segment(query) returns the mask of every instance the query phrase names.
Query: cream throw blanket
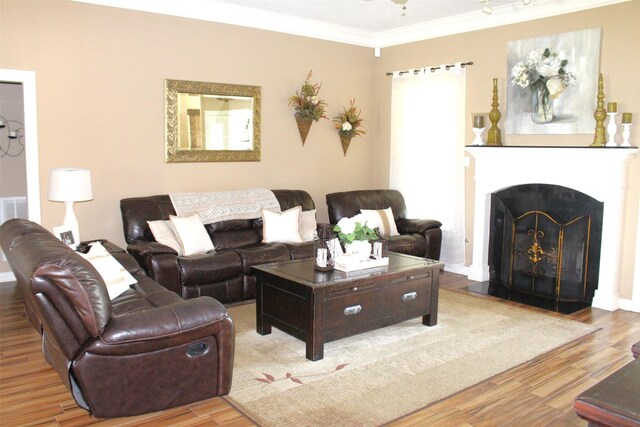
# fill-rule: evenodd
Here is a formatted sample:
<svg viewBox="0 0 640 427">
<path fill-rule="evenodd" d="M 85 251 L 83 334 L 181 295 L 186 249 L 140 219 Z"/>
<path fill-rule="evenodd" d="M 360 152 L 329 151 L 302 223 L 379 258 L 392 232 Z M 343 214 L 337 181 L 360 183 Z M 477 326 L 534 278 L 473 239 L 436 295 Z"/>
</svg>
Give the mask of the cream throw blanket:
<svg viewBox="0 0 640 427">
<path fill-rule="evenodd" d="M 173 193 L 169 194 L 175 210 L 178 216 L 187 216 L 198 213 L 204 225 L 224 220 L 239 219 L 251 219 L 261 217 L 262 210 L 266 209 L 280 212 L 280 205 L 272 191 L 265 189 L 247 189 L 249 190 L 211 192 Z"/>
</svg>

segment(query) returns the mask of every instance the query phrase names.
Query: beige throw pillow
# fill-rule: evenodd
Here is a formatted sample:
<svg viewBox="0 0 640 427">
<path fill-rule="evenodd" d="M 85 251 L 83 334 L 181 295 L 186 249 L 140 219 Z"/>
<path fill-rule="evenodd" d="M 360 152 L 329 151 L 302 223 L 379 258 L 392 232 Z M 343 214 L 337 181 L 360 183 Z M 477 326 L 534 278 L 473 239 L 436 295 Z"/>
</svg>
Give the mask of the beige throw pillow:
<svg viewBox="0 0 640 427">
<path fill-rule="evenodd" d="M 316 209 L 306 211 L 301 211 L 299 217 L 298 228 L 299 234 L 303 242 L 313 241 L 317 236 L 317 230 Z"/>
<path fill-rule="evenodd" d="M 182 255 L 182 249 L 176 233 L 175 228 L 170 220 L 158 220 L 154 221 L 147 221 L 147 222 L 156 242 L 166 245 L 178 252 L 178 255 Z"/>
<path fill-rule="evenodd" d="M 181 217 L 171 215 L 170 220 L 174 227 L 181 247 L 183 256 L 205 253 L 214 249 L 213 244 L 198 214 L 197 213 L 190 216 Z"/>
<path fill-rule="evenodd" d="M 112 300 L 129 289 L 131 285 L 137 283 L 135 279 L 104 247 L 100 242 L 92 242 L 89 250 L 86 254 L 78 253 L 91 263 L 101 276 L 106 285 L 110 300 Z"/>
<path fill-rule="evenodd" d="M 299 218 L 301 210 L 301 206 L 297 206 L 281 213 L 266 210 L 262 210 L 263 228 L 263 243 L 299 243 L 303 241 L 298 231 L 299 225 Z"/>
<path fill-rule="evenodd" d="M 362 209 L 361 212 L 370 227 L 379 229 L 383 236 L 388 237 L 399 235 L 391 207 L 379 210 L 370 210 Z"/>
</svg>

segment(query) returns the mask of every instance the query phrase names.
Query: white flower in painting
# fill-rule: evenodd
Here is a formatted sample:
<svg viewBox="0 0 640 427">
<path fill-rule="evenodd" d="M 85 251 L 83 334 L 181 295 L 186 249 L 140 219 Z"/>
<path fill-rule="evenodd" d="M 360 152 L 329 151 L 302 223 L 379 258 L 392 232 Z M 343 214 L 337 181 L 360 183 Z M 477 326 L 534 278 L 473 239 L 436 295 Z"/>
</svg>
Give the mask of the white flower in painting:
<svg viewBox="0 0 640 427">
<path fill-rule="evenodd" d="M 551 54 L 547 56 L 542 56 L 539 60 L 536 68 L 538 72 L 541 76 L 548 77 L 554 76 L 558 74 L 560 69 L 562 65 L 562 60 L 555 54 Z"/>
<path fill-rule="evenodd" d="M 527 71 L 527 67 L 525 63 L 521 61 L 514 66 L 511 73 L 512 79 L 512 83 L 517 85 L 523 88 L 525 88 L 529 85 L 530 81 L 529 80 Z"/>
<path fill-rule="evenodd" d="M 557 76 L 551 76 L 546 83 L 546 87 L 549 92 L 549 96 L 554 99 L 560 96 L 565 87 L 563 82 L 561 78 Z"/>
</svg>

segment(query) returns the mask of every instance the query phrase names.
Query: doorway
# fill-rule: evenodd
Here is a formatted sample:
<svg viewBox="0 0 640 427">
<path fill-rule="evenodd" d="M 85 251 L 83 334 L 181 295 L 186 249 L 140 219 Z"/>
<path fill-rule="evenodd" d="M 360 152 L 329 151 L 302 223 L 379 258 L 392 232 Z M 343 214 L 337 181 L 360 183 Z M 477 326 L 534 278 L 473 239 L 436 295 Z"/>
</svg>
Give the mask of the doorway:
<svg viewBox="0 0 640 427">
<path fill-rule="evenodd" d="M 38 223 L 41 221 L 39 179 L 37 121 L 35 72 L 31 71 L 0 69 L 0 114 L 5 125 L 0 131 L 0 207 L 0 223 L 15 217 L 28 219 Z M 14 277 L 3 254 L 0 254 L 0 282 L 12 281 Z"/>
</svg>

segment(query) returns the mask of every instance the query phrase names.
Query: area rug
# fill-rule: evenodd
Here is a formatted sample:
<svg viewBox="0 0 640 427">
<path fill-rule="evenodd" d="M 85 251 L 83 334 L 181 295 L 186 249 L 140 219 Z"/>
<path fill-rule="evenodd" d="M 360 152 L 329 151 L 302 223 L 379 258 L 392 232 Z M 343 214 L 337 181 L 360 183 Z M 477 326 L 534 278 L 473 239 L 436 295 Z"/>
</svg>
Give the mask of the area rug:
<svg viewBox="0 0 640 427">
<path fill-rule="evenodd" d="M 255 303 L 232 308 L 230 312 L 236 327 L 235 361 L 231 393 L 226 399 L 258 424 L 264 426 L 376 426 L 396 419 L 480 382 L 590 333 L 597 328 L 580 323 L 530 311 L 487 299 L 441 290 L 439 302 L 438 325 L 428 328 L 417 319 L 325 344 L 323 360 L 312 362 L 305 358 L 305 343 L 274 328 L 270 335 L 260 336 L 255 330 Z"/>
</svg>

